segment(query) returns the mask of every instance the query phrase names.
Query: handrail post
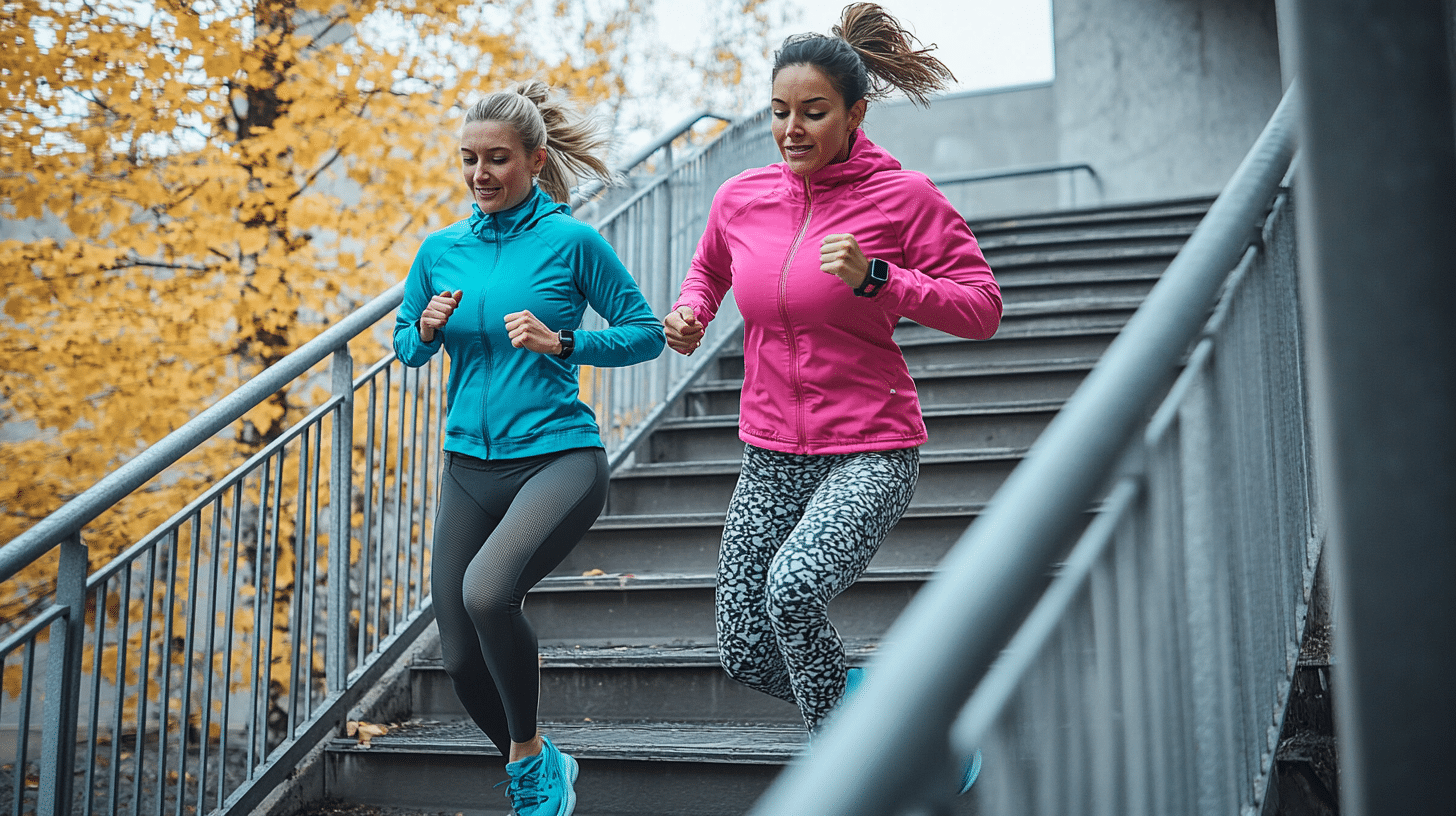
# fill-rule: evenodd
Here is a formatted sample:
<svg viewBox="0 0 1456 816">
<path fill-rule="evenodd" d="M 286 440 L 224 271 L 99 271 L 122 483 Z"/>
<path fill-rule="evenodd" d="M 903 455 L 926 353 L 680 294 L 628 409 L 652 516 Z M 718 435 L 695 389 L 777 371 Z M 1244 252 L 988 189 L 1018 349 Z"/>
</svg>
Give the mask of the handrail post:
<svg viewBox="0 0 1456 816">
<path fill-rule="evenodd" d="M 60 541 L 56 604 L 67 609 L 65 616 L 52 624 L 47 675 L 40 786 L 36 811 L 43 816 L 62 816 L 70 813 L 77 737 L 85 616 L 85 591 L 88 569 L 88 553 L 77 530 Z M 24 774 L 18 770 L 15 784 L 20 784 Z M 28 735 L 20 734 L 19 739 L 26 739 Z"/>
<path fill-rule="evenodd" d="M 331 369 L 332 393 L 342 400 L 334 410 L 330 480 L 330 523 L 328 573 L 328 621 L 326 655 L 326 682 L 330 692 L 342 692 L 346 686 L 348 673 L 347 652 L 349 641 L 348 591 L 350 546 L 352 535 L 352 477 L 354 400 L 353 381 L 353 362 L 346 340 L 333 355 Z"/>
</svg>

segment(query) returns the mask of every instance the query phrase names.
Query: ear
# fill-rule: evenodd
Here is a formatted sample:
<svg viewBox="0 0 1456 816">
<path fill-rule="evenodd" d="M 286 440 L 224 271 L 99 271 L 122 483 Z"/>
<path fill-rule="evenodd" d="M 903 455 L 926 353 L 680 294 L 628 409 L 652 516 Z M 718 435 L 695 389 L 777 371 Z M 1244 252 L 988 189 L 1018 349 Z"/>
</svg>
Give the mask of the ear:
<svg viewBox="0 0 1456 816">
<path fill-rule="evenodd" d="M 532 174 L 537 175 L 543 170 L 547 157 L 547 151 L 544 146 L 536 150 L 532 158 Z"/>
<path fill-rule="evenodd" d="M 851 130 L 859 128 L 862 124 L 867 111 L 867 99 L 860 99 L 850 106 L 849 111 L 849 119 Z"/>
</svg>

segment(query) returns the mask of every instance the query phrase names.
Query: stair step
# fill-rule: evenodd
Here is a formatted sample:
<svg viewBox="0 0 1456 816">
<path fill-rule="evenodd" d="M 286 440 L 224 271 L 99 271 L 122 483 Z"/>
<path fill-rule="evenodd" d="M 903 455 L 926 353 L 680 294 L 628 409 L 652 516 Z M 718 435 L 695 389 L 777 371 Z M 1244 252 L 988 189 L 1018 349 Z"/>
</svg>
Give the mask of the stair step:
<svg viewBox="0 0 1456 816">
<path fill-rule="evenodd" d="M 922 408 L 922 414 L 930 437 L 921 452 L 932 452 L 973 448 L 1026 448 L 1032 444 L 1060 408 L 1061 401 L 1030 401 L 1025 407 L 990 410 L 974 406 L 941 406 Z M 667 420 L 651 437 L 646 447 L 646 460 L 658 463 L 697 460 L 727 459 L 741 454 L 744 444 L 739 437 L 739 418 L 735 414 L 722 416 Z"/>
<path fill-rule="evenodd" d="M 610 575 L 595 579 L 571 577 L 547 577 L 527 596 L 526 611 L 541 645 L 582 646 L 628 645 L 642 643 L 675 645 L 712 644 L 716 639 L 714 616 L 714 577 L 711 573 L 690 575 Z M 830 614 L 842 637 L 869 639 L 880 637 L 932 573 L 928 569 L 871 569 L 830 604 Z"/>
<path fill-rule="evenodd" d="M 676 723 L 542 722 L 540 728 L 558 747 L 578 760 L 580 773 L 575 786 L 578 816 L 651 816 L 655 814 L 699 814 L 703 816 L 738 816 L 747 812 L 786 763 L 806 747 L 803 725 L 783 723 Z M 387 807 L 405 807 L 478 816 L 505 816 L 509 811 L 504 787 L 493 787 L 507 778 L 497 751 L 470 721 L 409 721 L 372 740 L 370 749 L 357 748 L 353 740 L 336 739 L 327 746 L 330 789 L 351 800 Z"/>
<path fill-rule="evenodd" d="M 1197 223 L 1205 215 L 1214 198 L 1205 196 L 1164 202 L 1152 202 L 1141 205 L 1122 205 L 1016 216 L 968 222 L 978 239 L 1005 232 L 1033 232 L 1098 225 L 1109 226 L 1130 223 L 1160 221 L 1190 222 Z"/>
<path fill-rule="evenodd" d="M 685 646 L 629 645 L 594 647 L 547 645 L 541 648 L 541 687 L 539 715 L 543 720 L 566 721 L 596 720 L 629 721 L 671 720 L 686 722 L 748 721 L 799 724 L 802 717 L 795 706 L 751 689 L 729 678 L 721 667 L 715 645 L 695 644 Z M 466 716 L 438 654 L 417 659 L 411 666 L 412 711 L 416 719 L 454 719 Z M 845 642 L 850 665 L 863 665 L 875 649 L 874 641 Z"/>
<path fill-rule="evenodd" d="M 552 574 L 557 575 L 578 575 L 597 568 L 609 573 L 641 573 L 650 570 L 674 573 L 710 572 L 715 570 L 726 506 L 710 514 L 603 515 L 583 540 Z M 890 532 L 871 565 L 892 568 L 935 566 L 981 510 L 980 504 L 937 506 L 912 506 Z"/>
<path fill-rule="evenodd" d="M 718 460 L 675 463 L 640 464 L 615 473 L 609 488 L 605 513 L 631 515 L 677 512 L 702 513 L 726 508 L 737 481 L 741 460 Z M 1025 453 L 1024 448 L 923 452 L 920 462 L 920 477 L 911 505 L 937 505 L 986 502 Z"/>
</svg>

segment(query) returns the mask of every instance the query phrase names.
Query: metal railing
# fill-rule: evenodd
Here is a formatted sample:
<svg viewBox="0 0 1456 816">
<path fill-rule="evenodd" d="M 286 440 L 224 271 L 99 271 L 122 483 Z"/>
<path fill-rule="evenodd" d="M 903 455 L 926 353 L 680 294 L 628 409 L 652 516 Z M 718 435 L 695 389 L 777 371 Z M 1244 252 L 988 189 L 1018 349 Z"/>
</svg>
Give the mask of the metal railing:
<svg viewBox="0 0 1456 816">
<path fill-rule="evenodd" d="M 1282 184 L 1293 154 L 1294 90 L 1290 91 L 1221 196 L 1103 358 L 888 633 L 855 698 L 827 727 L 809 755 L 781 776 L 752 813 L 804 816 L 951 812 L 955 759 L 984 748 L 983 778 L 973 790 L 982 812 L 1028 814 L 1257 814 L 1268 783 L 1323 533 L 1311 471 L 1291 199 Z M 1088 510 L 1100 496 L 1101 509 L 1067 554 Z"/>
<path fill-rule="evenodd" d="M 1075 173 L 1086 173 L 1092 182 L 1099 199 L 1103 196 L 1103 187 L 1101 178 L 1091 164 L 1084 162 L 1070 162 L 1033 165 L 992 170 L 940 175 L 932 177 L 932 181 L 937 187 L 942 188 L 958 185 L 1038 176 L 1066 174 L 1069 180 L 1068 189 L 1068 206 L 1077 207 L 1077 186 L 1075 182 Z"/>
<path fill-rule="evenodd" d="M 402 282 L 346 317 L 0 549 L 0 586 L 59 548 L 55 590 L 26 620 L 6 621 L 0 633 L 0 669 L 10 679 L 0 696 L 0 804 L 17 813 L 229 814 L 249 811 L 291 774 L 305 754 L 338 729 L 351 706 L 374 685 L 432 619 L 428 589 L 431 528 L 441 453 L 445 364 L 439 357 L 420 369 L 406 369 L 388 352 L 356 378 L 349 342 L 362 335 L 387 336 L 404 288 Z M 658 313 L 665 312 L 684 274 L 717 184 L 772 149 L 764 113 L 729 128 L 725 135 L 639 190 L 600 221 L 599 228 L 619 249 Z M 328 400 L 89 577 L 84 526 L 284 388 L 316 385 L 322 378 L 332 387 Z M 655 417 L 712 358 L 667 355 L 628 372 L 583 368 L 582 397 L 594 405 L 614 467 L 623 461 L 643 434 L 633 426 Z M 731 339 L 735 313 L 728 308 L 718 343 Z"/>
</svg>

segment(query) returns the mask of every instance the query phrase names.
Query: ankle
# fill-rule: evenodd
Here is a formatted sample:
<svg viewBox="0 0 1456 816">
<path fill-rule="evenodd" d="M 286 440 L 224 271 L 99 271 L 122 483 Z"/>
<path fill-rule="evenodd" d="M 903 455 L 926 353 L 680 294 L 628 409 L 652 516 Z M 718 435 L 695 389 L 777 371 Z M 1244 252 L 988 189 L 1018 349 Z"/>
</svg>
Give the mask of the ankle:
<svg viewBox="0 0 1456 816">
<path fill-rule="evenodd" d="M 510 748 L 510 755 L 507 762 L 513 763 L 532 756 L 539 755 L 543 748 L 541 735 L 539 731 L 532 739 L 525 742 L 518 742 L 512 741 Z"/>
</svg>

